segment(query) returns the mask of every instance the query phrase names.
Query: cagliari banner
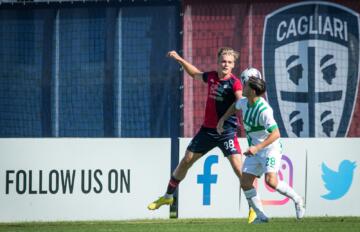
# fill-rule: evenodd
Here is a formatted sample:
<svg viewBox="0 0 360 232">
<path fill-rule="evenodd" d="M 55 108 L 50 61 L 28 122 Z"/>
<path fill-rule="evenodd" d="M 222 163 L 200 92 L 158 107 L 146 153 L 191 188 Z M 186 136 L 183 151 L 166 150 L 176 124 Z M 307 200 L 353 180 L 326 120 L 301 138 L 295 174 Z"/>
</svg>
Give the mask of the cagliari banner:
<svg viewBox="0 0 360 232">
<path fill-rule="evenodd" d="M 216 54 L 218 47 L 225 46 L 232 47 L 240 52 L 240 62 L 236 63 L 234 74 L 239 76 L 242 70 L 248 67 L 255 67 L 261 71 L 267 83 L 267 90 L 266 97 L 274 111 L 274 115 L 283 137 L 360 137 L 360 111 L 359 92 L 359 22 L 360 2 L 356 1 L 231 1 L 222 2 L 211 1 L 204 6 L 195 0 L 186 0 L 184 8 L 184 53 L 186 58 L 203 71 L 216 70 Z M 184 137 L 192 137 L 201 125 L 203 118 L 203 108 L 206 99 L 201 96 L 206 96 L 207 86 L 199 82 L 194 82 L 189 78 L 184 78 Z"/>
</svg>

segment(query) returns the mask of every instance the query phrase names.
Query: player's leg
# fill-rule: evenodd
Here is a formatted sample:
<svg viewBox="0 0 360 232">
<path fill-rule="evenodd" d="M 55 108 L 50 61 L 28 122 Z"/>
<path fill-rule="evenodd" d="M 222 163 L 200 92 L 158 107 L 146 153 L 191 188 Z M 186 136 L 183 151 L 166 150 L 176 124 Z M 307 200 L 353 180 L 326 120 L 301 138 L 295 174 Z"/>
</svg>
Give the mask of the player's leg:
<svg viewBox="0 0 360 232">
<path fill-rule="evenodd" d="M 213 137 L 217 142 L 217 147 L 219 147 L 223 153 L 225 157 L 227 157 L 229 161 L 234 172 L 240 181 L 241 180 L 242 168 L 242 164 L 241 149 L 237 138 L 236 131 L 234 130 L 228 130 L 230 131 L 226 131 L 220 135 L 215 132 L 216 133 Z"/>
<path fill-rule="evenodd" d="M 149 210 L 153 210 L 157 209 L 163 205 L 170 205 L 174 202 L 173 195 L 177 188 L 179 184 L 185 177 L 187 172 L 194 163 L 200 158 L 208 151 L 212 149 L 215 145 L 209 138 L 208 133 L 206 129 L 201 128 L 200 130 L 192 140 L 188 147 L 184 157 L 182 159 L 172 174 L 170 179 L 168 183 L 167 189 L 165 194 L 157 200 L 149 204 L 148 207 Z"/>
<path fill-rule="evenodd" d="M 254 210 L 256 214 L 256 219 L 251 223 L 264 223 L 268 222 L 268 218 L 265 214 L 262 204 L 261 200 L 256 190 L 253 185 L 254 181 L 257 176 L 254 175 L 249 173 L 243 172 L 241 182 L 241 186 L 243 190 L 250 207 Z"/>
<path fill-rule="evenodd" d="M 305 213 L 305 209 L 304 202 L 302 198 L 299 194 L 297 194 L 295 190 L 284 181 L 278 179 L 278 175 L 277 174 L 279 170 L 281 162 L 281 154 L 276 152 L 270 152 L 268 155 L 266 165 L 266 169 L 265 180 L 268 186 L 269 186 L 281 194 L 293 200 L 295 204 L 296 213 L 296 217 L 299 219 L 303 218 Z"/>
<path fill-rule="evenodd" d="M 184 157 L 182 159 L 174 171 L 169 181 L 167 188 L 167 190 L 164 196 L 166 198 L 173 198 L 173 195 L 177 188 L 179 184 L 185 177 L 187 173 L 190 168 L 197 160 L 203 156 L 203 153 L 195 153 L 188 150 L 187 150 Z"/>
<path fill-rule="evenodd" d="M 269 186 L 281 194 L 293 200 L 295 204 L 296 216 L 299 219 L 303 218 L 305 213 L 305 209 L 304 202 L 301 196 L 299 196 L 294 189 L 290 186 L 284 181 L 279 180 L 276 173 L 274 172 L 270 172 L 265 174 L 265 180 L 268 186 Z"/>
<path fill-rule="evenodd" d="M 187 172 L 194 163 L 205 154 L 201 153 L 197 153 L 187 150 L 184 157 L 182 159 L 177 167 L 174 171 L 172 176 L 177 180 L 180 181 L 184 179 L 187 173 Z"/>
<path fill-rule="evenodd" d="M 227 157 L 231 165 L 234 172 L 237 176 L 239 179 L 239 181 L 241 181 L 242 175 L 242 156 L 239 154 L 235 154 Z M 256 213 L 253 208 L 249 205 L 248 222 L 248 223 L 252 223 L 256 218 Z"/>
<path fill-rule="evenodd" d="M 201 128 L 192 140 L 186 150 L 185 155 L 180 162 L 177 167 L 174 171 L 169 182 L 166 194 L 164 195 L 167 196 L 172 197 L 172 195 L 175 191 L 178 185 L 185 177 L 188 171 L 194 163 L 206 153 L 217 145 L 212 140 L 211 134 L 208 129 Z"/>
<path fill-rule="evenodd" d="M 242 159 L 241 150 L 236 133 L 236 131 L 235 131 L 228 133 L 224 133 L 221 135 L 219 137 L 218 147 L 221 149 L 224 155 L 228 159 L 235 174 L 238 178 L 240 183 L 242 175 L 242 168 L 243 164 Z M 256 219 L 256 214 L 254 210 L 249 206 L 248 222 L 251 223 Z"/>
<path fill-rule="evenodd" d="M 240 182 L 242 175 L 242 156 L 239 154 L 235 154 L 227 156 L 227 160 L 228 159 L 235 174 L 238 178 Z"/>
<path fill-rule="evenodd" d="M 265 174 L 265 180 L 268 186 L 269 186 L 280 193 L 281 194 L 288 197 L 296 202 L 297 201 L 302 198 L 294 191 L 294 189 L 288 185 L 285 181 L 278 180 L 277 173 L 271 172 Z"/>
<path fill-rule="evenodd" d="M 188 150 L 187 150 L 184 157 L 183 158 L 173 173 L 168 183 L 167 189 L 165 194 L 161 197 L 155 201 L 149 204 L 148 207 L 149 210 L 155 210 L 162 206 L 163 205 L 172 205 L 174 200 L 173 195 L 177 188 L 179 184 L 185 177 L 188 170 L 197 160 L 203 156 L 203 154 L 201 153 L 195 153 Z"/>
<path fill-rule="evenodd" d="M 253 184 L 255 179 L 256 178 L 262 175 L 263 171 L 263 169 L 258 157 L 252 156 L 248 156 L 250 157 L 246 157 L 243 166 L 241 182 L 241 186 L 243 190 L 250 207 L 254 210 L 257 216 L 253 223 L 261 223 L 268 222 L 268 219 L 264 212 L 260 198 Z"/>
</svg>

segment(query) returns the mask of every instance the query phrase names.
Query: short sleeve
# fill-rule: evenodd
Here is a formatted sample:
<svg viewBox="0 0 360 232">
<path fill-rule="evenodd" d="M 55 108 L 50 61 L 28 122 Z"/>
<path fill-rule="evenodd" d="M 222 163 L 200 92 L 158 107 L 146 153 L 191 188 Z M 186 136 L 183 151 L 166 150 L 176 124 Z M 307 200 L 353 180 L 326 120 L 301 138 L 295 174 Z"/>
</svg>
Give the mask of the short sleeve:
<svg viewBox="0 0 360 232">
<path fill-rule="evenodd" d="M 247 98 L 244 97 L 236 101 L 235 105 L 235 109 L 238 110 L 243 110 L 245 105 L 247 104 Z"/>
<path fill-rule="evenodd" d="M 238 78 L 235 78 L 235 81 L 233 85 L 233 92 L 235 92 L 243 89 L 241 82 Z"/>
<path fill-rule="evenodd" d="M 264 126 L 265 130 L 266 130 L 270 133 L 277 128 L 278 128 L 278 126 L 274 118 L 272 109 L 270 108 L 266 108 L 262 113 L 260 109 L 260 116 L 259 121 L 260 125 Z"/>
</svg>

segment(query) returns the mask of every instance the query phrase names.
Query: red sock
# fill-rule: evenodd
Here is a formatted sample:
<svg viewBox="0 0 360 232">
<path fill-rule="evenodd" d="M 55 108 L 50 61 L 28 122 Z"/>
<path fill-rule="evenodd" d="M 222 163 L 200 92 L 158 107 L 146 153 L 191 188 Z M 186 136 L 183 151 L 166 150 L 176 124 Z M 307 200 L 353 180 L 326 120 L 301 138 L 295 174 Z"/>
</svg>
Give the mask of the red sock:
<svg viewBox="0 0 360 232">
<path fill-rule="evenodd" d="M 172 176 L 171 175 L 171 179 L 170 179 L 168 184 L 167 191 L 166 193 L 169 194 L 173 194 L 178 186 L 180 182 L 180 180 L 178 180 Z"/>
</svg>

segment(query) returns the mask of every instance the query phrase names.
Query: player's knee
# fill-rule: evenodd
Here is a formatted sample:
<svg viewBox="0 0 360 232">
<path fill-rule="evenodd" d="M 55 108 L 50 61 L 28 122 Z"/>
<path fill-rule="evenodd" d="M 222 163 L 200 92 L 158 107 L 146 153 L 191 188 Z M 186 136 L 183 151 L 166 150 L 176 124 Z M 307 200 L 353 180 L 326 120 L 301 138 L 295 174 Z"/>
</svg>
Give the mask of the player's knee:
<svg viewBox="0 0 360 232">
<path fill-rule="evenodd" d="M 186 169 L 191 167 L 192 165 L 196 160 L 196 159 L 193 153 L 189 152 L 187 152 L 184 157 L 181 161 L 180 163 L 183 168 L 187 168 Z"/>
<path fill-rule="evenodd" d="M 276 189 L 277 183 L 277 178 L 273 176 L 269 175 L 266 175 L 265 177 L 265 181 L 267 185 L 273 189 Z"/>
<path fill-rule="evenodd" d="M 241 183 L 241 188 L 245 191 L 250 189 L 253 188 L 252 183 L 251 181 L 246 179 L 242 178 Z"/>
<path fill-rule="evenodd" d="M 188 169 L 192 164 L 191 159 L 189 158 L 184 157 L 181 161 L 179 166 L 180 166 L 181 169 Z"/>
<path fill-rule="evenodd" d="M 241 188 L 245 191 L 249 189 L 251 188 L 246 184 L 245 185 L 242 181 L 241 184 Z"/>
<path fill-rule="evenodd" d="M 242 174 L 242 163 L 241 156 L 236 157 L 236 155 L 235 155 L 228 157 L 228 158 L 234 171 L 239 178 L 241 178 Z"/>
<path fill-rule="evenodd" d="M 242 170 L 240 166 L 238 165 L 232 164 L 232 167 L 235 173 L 236 173 L 240 178 L 242 174 Z"/>
<path fill-rule="evenodd" d="M 238 178 L 241 180 L 242 176 L 242 173 L 241 169 L 234 169 L 234 171 Z"/>
</svg>

